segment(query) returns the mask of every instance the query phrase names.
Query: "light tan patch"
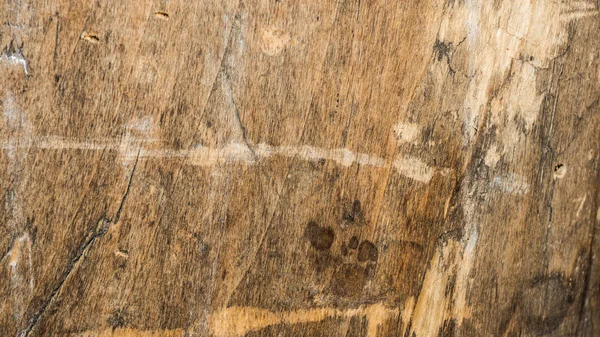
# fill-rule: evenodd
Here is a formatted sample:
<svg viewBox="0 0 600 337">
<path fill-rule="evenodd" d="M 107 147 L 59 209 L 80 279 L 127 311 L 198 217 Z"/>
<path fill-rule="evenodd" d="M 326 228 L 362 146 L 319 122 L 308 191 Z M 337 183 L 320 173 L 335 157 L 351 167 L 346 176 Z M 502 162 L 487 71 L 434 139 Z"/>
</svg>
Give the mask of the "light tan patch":
<svg viewBox="0 0 600 337">
<path fill-rule="evenodd" d="M 281 30 L 273 28 L 268 28 L 263 31 L 261 48 L 264 53 L 270 56 L 275 56 L 280 54 L 283 50 L 290 42 L 290 35 L 287 33 Z"/>
<path fill-rule="evenodd" d="M 493 168 L 501 158 L 501 155 L 498 153 L 497 148 L 494 144 L 487 152 L 484 159 L 484 163 L 488 166 Z"/>
<path fill-rule="evenodd" d="M 405 301 L 403 311 L 402 309 L 401 315 L 401 319 L 403 327 L 402 334 L 402 336 L 405 336 L 405 333 L 412 316 L 415 305 L 415 300 L 413 296 L 411 296 Z"/>
<path fill-rule="evenodd" d="M 118 328 L 116 329 L 108 329 L 100 331 L 88 331 L 75 335 L 78 337 L 180 337 L 184 336 L 185 331 L 182 329 L 160 330 L 143 330 L 128 328 Z"/>
<path fill-rule="evenodd" d="M 418 337 L 429 336 L 436 336 L 446 320 L 453 318 L 457 320 L 458 325 L 462 324 L 463 319 L 471 317 L 471 308 L 466 299 L 470 281 L 470 273 L 474 262 L 475 250 L 478 238 L 477 230 L 473 226 L 466 241 L 460 242 L 451 239 L 440 248 L 434 256 L 426 273 L 424 281 L 411 318 L 410 331 Z M 455 275 L 455 292 L 449 297 L 446 291 L 449 281 Z"/>
<path fill-rule="evenodd" d="M 396 133 L 399 143 L 412 143 L 417 140 L 421 133 L 420 127 L 418 124 L 410 123 L 405 123 L 399 122 L 394 127 L 394 132 Z"/>
<path fill-rule="evenodd" d="M 209 321 L 210 329 L 213 334 L 218 337 L 236 337 L 243 336 L 252 331 L 257 331 L 273 325 L 284 324 L 293 324 L 317 322 L 330 318 L 350 318 L 356 316 L 365 316 L 368 325 L 367 330 L 367 337 L 375 337 L 379 328 L 385 321 L 398 315 L 398 308 L 389 308 L 380 303 L 369 305 L 351 309 L 339 309 L 330 307 L 310 309 L 303 309 L 294 311 L 282 312 L 275 312 L 265 309 L 250 307 L 240 307 L 236 306 L 223 309 L 212 314 Z"/>
<path fill-rule="evenodd" d="M 411 157 L 400 157 L 395 160 L 393 164 L 400 174 L 417 181 L 427 183 L 432 179 L 434 173 L 434 169 L 430 167 L 419 159 Z"/>
</svg>

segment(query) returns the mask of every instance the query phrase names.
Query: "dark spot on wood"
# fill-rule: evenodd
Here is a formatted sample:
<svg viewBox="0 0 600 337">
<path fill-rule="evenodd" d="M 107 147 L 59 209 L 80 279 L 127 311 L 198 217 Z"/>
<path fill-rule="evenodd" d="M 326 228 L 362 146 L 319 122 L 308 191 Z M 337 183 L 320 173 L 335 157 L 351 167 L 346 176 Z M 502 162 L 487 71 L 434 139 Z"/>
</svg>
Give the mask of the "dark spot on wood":
<svg viewBox="0 0 600 337">
<path fill-rule="evenodd" d="M 334 295 L 355 299 L 359 298 L 365 283 L 365 274 L 364 269 L 357 265 L 345 263 L 343 264 L 337 269 L 332 278 L 332 291 Z"/>
<path fill-rule="evenodd" d="M 376 265 L 372 263 L 368 263 L 364 270 L 365 272 L 365 277 L 368 279 L 372 279 L 375 275 L 376 269 Z"/>
<path fill-rule="evenodd" d="M 82 39 L 88 42 L 95 44 L 100 42 L 100 38 L 95 34 L 87 33 L 84 32 L 81 36 Z"/>
<path fill-rule="evenodd" d="M 438 337 L 453 337 L 457 334 L 455 333 L 456 327 L 456 319 L 447 319 L 449 320 L 445 320 L 443 324 L 440 328 L 438 333 Z"/>
<path fill-rule="evenodd" d="M 364 213 L 363 213 L 361 204 L 360 200 L 354 200 L 351 206 L 349 207 L 350 209 L 344 212 L 343 219 L 344 220 L 349 223 L 361 225 L 364 225 L 365 223 Z"/>
<path fill-rule="evenodd" d="M 349 242 L 348 247 L 351 249 L 356 249 L 358 247 L 359 241 L 357 237 L 356 236 L 352 236 Z"/>
<path fill-rule="evenodd" d="M 449 45 L 442 41 L 436 40 L 435 44 L 434 44 L 433 48 L 437 56 L 437 61 L 440 62 L 444 57 L 448 57 L 449 58 L 450 49 Z"/>
<path fill-rule="evenodd" d="M 306 230 L 306 236 L 310 243 L 312 247 L 316 249 L 321 251 L 329 249 L 332 245 L 335 237 L 334 231 L 328 227 L 322 227 L 318 225 L 313 221 L 308 223 Z"/>
<path fill-rule="evenodd" d="M 573 290 L 574 286 L 572 282 L 565 278 L 564 274 L 560 273 L 552 273 L 548 275 L 539 275 L 532 280 L 530 284 L 524 291 L 520 299 L 521 301 L 520 309 L 527 327 L 537 334 L 542 335 L 548 334 L 554 331 L 560 326 L 573 302 L 574 297 Z"/>
<path fill-rule="evenodd" d="M 107 324 L 113 328 L 113 329 L 120 328 L 124 326 L 125 326 L 125 313 L 120 309 L 118 309 L 113 311 L 111 315 L 107 318 Z"/>
<path fill-rule="evenodd" d="M 361 242 L 358 248 L 358 259 L 360 262 L 373 261 L 377 261 L 378 257 L 378 251 L 374 244 L 371 242 L 367 240 Z"/>
<path fill-rule="evenodd" d="M 340 247 L 341 253 L 343 256 L 347 256 L 348 254 L 348 246 L 347 248 L 346 244 L 342 244 L 341 249 Z"/>
<path fill-rule="evenodd" d="M 154 13 L 155 17 L 162 19 L 167 19 L 169 18 L 169 14 L 163 11 L 158 11 Z"/>
<path fill-rule="evenodd" d="M 451 277 L 450 275 L 448 282 L 446 286 L 445 293 L 445 297 L 447 298 L 451 298 L 453 297 L 456 281 L 456 275 L 452 275 Z"/>
<path fill-rule="evenodd" d="M 312 264 L 315 269 L 316 273 L 321 273 L 327 270 L 328 268 L 332 266 L 334 262 L 331 255 L 327 253 L 323 254 L 315 254 L 312 259 Z"/>
<path fill-rule="evenodd" d="M 358 200 L 354 200 L 352 207 L 352 212 L 355 214 L 357 214 L 361 212 L 361 202 Z"/>
<path fill-rule="evenodd" d="M 345 215 L 344 213 L 343 219 L 346 221 L 350 222 L 354 222 L 354 217 L 352 213 L 346 213 Z"/>
<path fill-rule="evenodd" d="M 564 165 L 563 164 L 559 164 L 555 166 L 554 171 L 554 172 L 558 172 Z"/>
</svg>

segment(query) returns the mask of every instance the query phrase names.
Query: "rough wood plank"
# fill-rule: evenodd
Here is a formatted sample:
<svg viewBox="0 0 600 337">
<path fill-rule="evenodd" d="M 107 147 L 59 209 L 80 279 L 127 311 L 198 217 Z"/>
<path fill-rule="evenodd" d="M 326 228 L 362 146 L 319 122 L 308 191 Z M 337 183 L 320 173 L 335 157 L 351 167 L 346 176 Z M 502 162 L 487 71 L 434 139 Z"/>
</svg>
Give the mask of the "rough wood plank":
<svg viewBox="0 0 600 337">
<path fill-rule="evenodd" d="M 600 14 L 596 1 L 525 0 L 327 1 L 45 1 L 8 0 L 0 3 L 0 205 L 0 336 L 496 336 L 596 336 L 600 334 L 600 88 Z"/>
</svg>

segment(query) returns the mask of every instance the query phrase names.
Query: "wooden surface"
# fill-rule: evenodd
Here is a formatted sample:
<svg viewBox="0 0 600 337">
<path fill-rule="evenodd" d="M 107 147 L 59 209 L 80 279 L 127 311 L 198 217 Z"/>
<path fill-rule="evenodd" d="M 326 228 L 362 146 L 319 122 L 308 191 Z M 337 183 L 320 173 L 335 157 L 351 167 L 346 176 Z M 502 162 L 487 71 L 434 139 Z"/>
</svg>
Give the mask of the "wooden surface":
<svg viewBox="0 0 600 337">
<path fill-rule="evenodd" d="M 1 0 L 0 4 L 0 324 L 0 336 L 368 336 L 600 336 L 600 39 L 600 18 L 597 1 L 548 0 L 300 1 L 64 1 Z"/>
</svg>

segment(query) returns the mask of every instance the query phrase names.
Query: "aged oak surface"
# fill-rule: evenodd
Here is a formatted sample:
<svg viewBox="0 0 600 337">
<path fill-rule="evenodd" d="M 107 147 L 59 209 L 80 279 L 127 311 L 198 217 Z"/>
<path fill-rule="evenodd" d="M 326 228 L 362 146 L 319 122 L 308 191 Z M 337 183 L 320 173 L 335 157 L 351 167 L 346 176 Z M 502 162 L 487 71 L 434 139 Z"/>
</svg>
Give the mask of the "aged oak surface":
<svg viewBox="0 0 600 337">
<path fill-rule="evenodd" d="M 1 0 L 0 5 L 0 336 L 418 336 L 600 336 L 600 19 L 598 1 L 549 0 L 257 1 L 131 1 Z"/>
</svg>

